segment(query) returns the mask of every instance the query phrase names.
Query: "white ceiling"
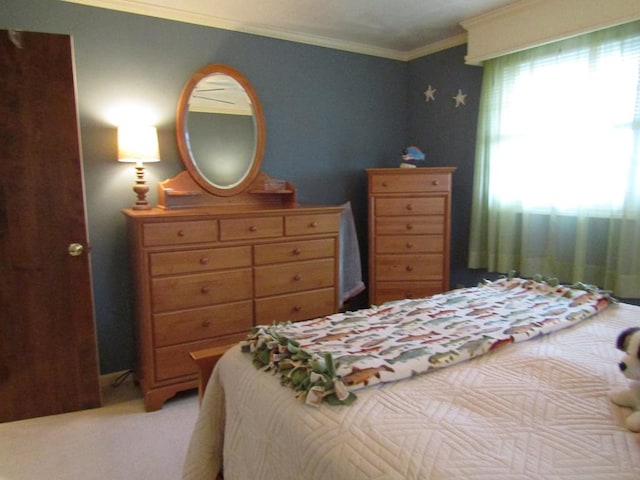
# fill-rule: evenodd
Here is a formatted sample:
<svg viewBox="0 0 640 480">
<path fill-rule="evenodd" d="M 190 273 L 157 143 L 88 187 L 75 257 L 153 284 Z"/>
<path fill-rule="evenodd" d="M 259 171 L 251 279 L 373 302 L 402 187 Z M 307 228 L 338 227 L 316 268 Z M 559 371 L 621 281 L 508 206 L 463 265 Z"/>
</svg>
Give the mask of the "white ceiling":
<svg viewBox="0 0 640 480">
<path fill-rule="evenodd" d="M 460 25 L 461 21 L 509 4 L 518 3 L 514 0 L 178 0 L 62 0 L 69 2 L 95 6 L 238 31 L 361 53 L 403 60 L 409 60 L 451 46 L 466 43 L 465 32 Z"/>
</svg>

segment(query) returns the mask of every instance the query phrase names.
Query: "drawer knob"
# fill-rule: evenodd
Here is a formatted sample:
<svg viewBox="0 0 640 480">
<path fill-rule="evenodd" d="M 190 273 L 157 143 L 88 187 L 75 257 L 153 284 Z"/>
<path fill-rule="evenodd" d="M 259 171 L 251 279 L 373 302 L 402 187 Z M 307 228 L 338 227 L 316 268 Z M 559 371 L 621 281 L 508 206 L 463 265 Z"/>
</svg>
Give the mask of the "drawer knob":
<svg viewBox="0 0 640 480">
<path fill-rule="evenodd" d="M 318 226 L 318 223 L 315 221 L 312 222 L 308 225 L 312 228 L 314 228 Z"/>
<path fill-rule="evenodd" d="M 179 237 L 183 237 L 185 236 L 185 232 L 183 230 L 179 230 L 177 233 L 177 234 Z"/>
<path fill-rule="evenodd" d="M 210 326 L 211 324 L 210 320 L 207 319 L 202 322 L 202 327 L 206 328 Z"/>
<path fill-rule="evenodd" d="M 411 211 L 413 210 L 412 204 L 407 204 L 406 206 L 406 210 Z"/>
<path fill-rule="evenodd" d="M 406 226 L 407 231 L 408 230 L 412 230 L 413 229 L 413 225 L 410 223 L 409 222 Z"/>
<path fill-rule="evenodd" d="M 408 249 L 412 249 L 414 245 L 412 242 L 407 242 L 406 244 L 406 248 Z"/>
<path fill-rule="evenodd" d="M 299 248 L 295 248 L 293 251 L 294 256 L 295 255 L 299 255 L 301 254 L 301 250 Z"/>
<path fill-rule="evenodd" d="M 202 286 L 200 290 L 202 294 L 206 294 L 209 293 L 210 289 L 208 286 Z"/>
<path fill-rule="evenodd" d="M 302 278 L 303 277 L 299 274 L 297 274 L 293 277 L 294 281 L 300 281 Z"/>
<path fill-rule="evenodd" d="M 406 271 L 410 272 L 413 271 L 413 266 L 409 265 L 406 266 Z"/>
<path fill-rule="evenodd" d="M 296 305 L 293 307 L 293 311 L 296 312 L 300 312 L 302 310 L 302 306 L 298 305 Z"/>
<path fill-rule="evenodd" d="M 249 228 L 250 231 L 252 232 L 256 232 L 257 230 L 257 226 L 253 225 L 252 224 Z"/>
<path fill-rule="evenodd" d="M 200 264 L 203 265 L 207 265 L 209 263 L 209 259 L 207 257 L 204 257 L 200 258 Z"/>
<path fill-rule="evenodd" d="M 436 186 L 440 185 L 440 182 L 438 180 L 434 180 L 433 182 L 432 180 L 432 185 Z"/>
<path fill-rule="evenodd" d="M 387 187 L 388 185 L 389 184 L 385 181 L 382 182 L 382 187 Z"/>
</svg>

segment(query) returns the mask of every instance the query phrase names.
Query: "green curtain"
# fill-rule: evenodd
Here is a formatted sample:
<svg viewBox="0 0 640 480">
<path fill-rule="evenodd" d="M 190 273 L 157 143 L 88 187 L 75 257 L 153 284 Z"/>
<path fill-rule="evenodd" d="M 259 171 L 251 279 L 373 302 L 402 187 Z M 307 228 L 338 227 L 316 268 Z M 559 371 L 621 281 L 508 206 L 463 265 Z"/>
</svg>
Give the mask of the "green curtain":
<svg viewBox="0 0 640 480">
<path fill-rule="evenodd" d="M 587 282 L 613 291 L 614 295 L 624 298 L 640 298 L 640 21 L 623 25 L 505 56 L 485 62 L 477 137 L 469 258 L 469 267 L 504 273 L 513 270 L 524 276 L 539 274 L 556 277 L 565 282 Z"/>
</svg>

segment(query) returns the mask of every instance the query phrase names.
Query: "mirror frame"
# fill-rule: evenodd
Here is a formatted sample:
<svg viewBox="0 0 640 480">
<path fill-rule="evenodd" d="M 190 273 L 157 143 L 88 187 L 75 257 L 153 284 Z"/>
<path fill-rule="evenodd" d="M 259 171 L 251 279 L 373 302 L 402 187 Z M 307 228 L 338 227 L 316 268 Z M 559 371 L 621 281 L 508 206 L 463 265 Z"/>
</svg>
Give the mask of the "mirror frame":
<svg viewBox="0 0 640 480">
<path fill-rule="evenodd" d="M 253 87 L 244 75 L 232 67 L 220 64 L 209 64 L 196 71 L 185 85 L 179 98 L 176 119 L 176 131 L 178 148 L 183 164 L 193 179 L 205 190 L 213 195 L 226 197 L 236 195 L 247 189 L 259 174 L 264 154 L 265 138 L 265 132 L 264 117 L 261 105 Z M 255 150 L 251 165 L 243 179 L 233 186 L 228 188 L 222 188 L 215 185 L 201 174 L 195 163 L 187 138 L 186 124 L 190 97 L 199 81 L 212 74 L 223 74 L 231 77 L 243 87 L 251 102 L 256 133 L 255 138 Z"/>
</svg>

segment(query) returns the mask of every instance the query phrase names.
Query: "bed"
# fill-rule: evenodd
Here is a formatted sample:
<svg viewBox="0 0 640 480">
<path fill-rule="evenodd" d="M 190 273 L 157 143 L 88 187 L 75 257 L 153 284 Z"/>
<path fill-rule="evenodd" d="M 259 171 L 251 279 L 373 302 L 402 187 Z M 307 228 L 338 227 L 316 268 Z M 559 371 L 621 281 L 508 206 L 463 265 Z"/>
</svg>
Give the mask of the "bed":
<svg viewBox="0 0 640 480">
<path fill-rule="evenodd" d="M 611 404 L 606 393 L 629 385 L 616 366 L 622 354 L 615 349 L 615 338 L 624 328 L 640 325 L 640 307 L 621 303 L 609 303 L 605 296 L 571 289 L 569 294 L 562 290 L 560 296 L 574 303 L 579 315 L 545 305 L 547 315 L 534 321 L 537 330 L 522 328 L 524 320 L 515 320 L 515 325 L 487 332 L 487 325 L 498 325 L 497 317 L 527 318 L 539 301 L 524 309 L 502 298 L 499 312 L 491 311 L 478 299 L 470 306 L 451 301 L 472 289 L 463 289 L 419 300 L 407 300 L 356 312 L 356 316 L 369 318 L 374 326 L 384 316 L 398 322 L 390 312 L 405 311 L 404 324 L 417 317 L 424 317 L 431 327 L 445 316 L 429 307 L 435 302 L 451 312 L 453 303 L 459 310 L 449 322 L 441 321 L 437 329 L 459 323 L 458 313 L 470 307 L 476 315 L 466 319 L 453 343 L 468 345 L 473 324 L 482 325 L 482 347 L 462 348 L 466 353 L 434 367 L 435 360 L 444 358 L 436 345 L 425 356 L 431 368 L 410 368 L 401 380 L 395 377 L 402 368 L 382 369 L 355 382 L 344 382 L 353 402 L 349 405 L 326 401 L 335 395 L 328 395 L 319 402 L 309 400 L 309 394 L 282 380 L 283 370 L 254 367 L 255 351 L 247 353 L 238 345 L 228 350 L 216 364 L 205 392 L 184 465 L 183 480 L 213 480 L 224 470 L 224 479 L 318 479 L 337 480 L 376 479 L 636 479 L 640 478 L 640 436 L 625 429 L 624 421 L 630 410 Z M 322 318 L 282 328 L 311 332 Z M 544 296 L 536 282 L 527 284 L 538 300 Z M 433 335 L 418 340 L 431 348 Z M 309 349 L 304 336 L 296 345 Z M 341 357 L 332 343 L 326 349 Z M 254 337 L 243 348 L 250 351 Z M 528 282 L 518 278 L 503 281 Z M 450 338 L 455 328 L 445 331 Z"/>
</svg>

